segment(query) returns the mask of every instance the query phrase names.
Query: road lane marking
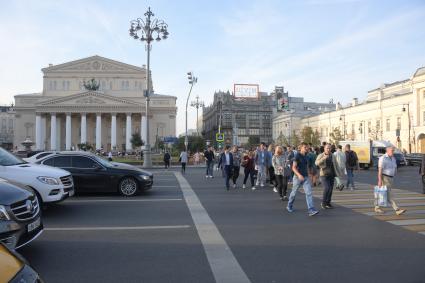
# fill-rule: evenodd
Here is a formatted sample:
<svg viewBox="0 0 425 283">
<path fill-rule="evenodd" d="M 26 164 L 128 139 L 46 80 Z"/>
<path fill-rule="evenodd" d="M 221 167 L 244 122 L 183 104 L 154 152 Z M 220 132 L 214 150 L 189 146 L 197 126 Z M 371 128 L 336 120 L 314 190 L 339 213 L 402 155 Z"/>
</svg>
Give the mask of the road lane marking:
<svg viewBox="0 0 425 283">
<path fill-rule="evenodd" d="M 152 187 L 157 188 L 170 188 L 168 187 L 172 188 L 176 188 L 179 186 L 175 185 L 155 185 Z"/>
<path fill-rule="evenodd" d="M 152 202 L 171 201 L 181 201 L 184 199 L 180 198 L 166 198 L 162 199 L 83 199 L 85 200 L 77 199 L 73 199 L 67 200 L 63 203 L 77 203 L 106 202 Z"/>
<path fill-rule="evenodd" d="M 46 231 L 111 231 L 132 230 L 145 230 L 166 229 L 186 229 L 192 227 L 189 225 L 173 225 L 171 226 L 126 226 L 118 227 L 120 226 L 112 227 L 49 227 L 43 229 Z"/>
<path fill-rule="evenodd" d="M 372 204 L 351 204 L 349 205 L 341 205 L 348 208 L 372 208 L 375 206 Z M 417 206 L 424 205 L 424 202 L 420 203 L 400 203 L 399 202 L 400 206 L 404 207 Z M 373 199 L 370 201 L 373 202 Z M 396 201 L 398 200 L 396 199 L 395 199 Z"/>
<path fill-rule="evenodd" d="M 408 210 L 402 215 L 410 215 L 421 214 L 425 214 L 425 210 Z M 378 214 L 374 212 L 359 212 L 370 216 L 382 216 L 382 214 Z"/>
<path fill-rule="evenodd" d="M 411 219 L 407 220 L 400 220 L 386 221 L 392 224 L 400 226 L 409 225 L 414 225 L 425 224 L 425 219 Z"/>
<path fill-rule="evenodd" d="M 192 189 L 190 185 L 180 172 L 175 172 L 175 175 L 179 183 L 194 223 L 203 246 L 213 274 L 216 282 L 219 283 L 225 283 L 229 282 L 236 283 L 240 283 L 251 282 L 243 270 L 216 226 L 201 203 L 195 192 Z"/>
<path fill-rule="evenodd" d="M 369 201 L 374 200 L 374 198 L 360 199 L 347 199 L 337 198 L 339 199 L 334 199 L 333 203 L 334 202 L 365 202 Z M 402 200 L 424 200 L 425 202 L 425 198 L 423 197 L 417 196 L 419 197 L 396 197 L 393 199 L 397 201 Z"/>
</svg>

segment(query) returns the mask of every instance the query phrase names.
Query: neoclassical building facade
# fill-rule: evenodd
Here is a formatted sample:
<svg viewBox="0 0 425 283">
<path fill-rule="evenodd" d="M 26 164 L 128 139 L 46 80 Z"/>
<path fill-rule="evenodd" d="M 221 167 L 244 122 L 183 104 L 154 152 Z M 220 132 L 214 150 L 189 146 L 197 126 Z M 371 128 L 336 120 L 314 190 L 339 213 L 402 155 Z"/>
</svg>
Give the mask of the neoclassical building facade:
<svg viewBox="0 0 425 283">
<path fill-rule="evenodd" d="M 28 138 L 35 142 L 35 148 L 39 150 L 64 150 L 77 149 L 79 144 L 88 143 L 97 149 L 124 151 L 133 149 L 130 142 L 132 134 L 136 133 L 141 135 L 142 140 L 146 140 L 146 128 L 145 99 L 143 95 L 146 91 L 146 68 L 127 64 L 95 55 L 90 57 L 57 65 L 50 65 L 42 69 L 43 75 L 43 89 L 41 93 L 21 94 L 15 96 L 15 126 L 14 145 L 23 150 L 21 142 Z M 152 94 L 149 106 L 149 135 L 151 144 L 165 136 L 176 136 L 176 97 L 167 95 Z M 98 85 L 98 90 L 88 90 L 85 86 L 93 78 Z"/>
<path fill-rule="evenodd" d="M 279 118 L 284 119 L 282 134 L 286 135 L 288 127 L 298 133 L 307 125 L 318 132 L 322 141 L 329 141 L 333 139 L 331 135 L 337 128 L 345 140 L 385 140 L 391 142 L 402 150 L 425 153 L 425 67 L 417 69 L 410 78 L 395 82 L 384 84 L 377 88 L 369 91 L 365 100 L 361 101 L 354 97 L 352 103 L 344 106 L 337 103 L 334 109 L 330 109 L 319 114 L 312 113 L 301 116 L 295 116 L 288 113 L 281 117 L 275 117 L 273 127 L 277 127 L 279 122 L 283 122 Z"/>
</svg>

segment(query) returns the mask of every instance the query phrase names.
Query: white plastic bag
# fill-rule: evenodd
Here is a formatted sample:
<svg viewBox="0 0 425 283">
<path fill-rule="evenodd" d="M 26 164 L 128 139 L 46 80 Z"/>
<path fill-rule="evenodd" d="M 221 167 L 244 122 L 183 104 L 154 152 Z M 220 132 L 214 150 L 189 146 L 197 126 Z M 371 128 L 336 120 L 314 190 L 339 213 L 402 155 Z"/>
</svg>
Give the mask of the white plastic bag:
<svg viewBox="0 0 425 283">
<path fill-rule="evenodd" d="M 375 202 L 375 206 L 383 207 L 387 207 L 388 204 L 387 199 L 387 187 L 385 186 L 380 187 L 376 186 L 375 186 L 374 190 Z"/>
</svg>

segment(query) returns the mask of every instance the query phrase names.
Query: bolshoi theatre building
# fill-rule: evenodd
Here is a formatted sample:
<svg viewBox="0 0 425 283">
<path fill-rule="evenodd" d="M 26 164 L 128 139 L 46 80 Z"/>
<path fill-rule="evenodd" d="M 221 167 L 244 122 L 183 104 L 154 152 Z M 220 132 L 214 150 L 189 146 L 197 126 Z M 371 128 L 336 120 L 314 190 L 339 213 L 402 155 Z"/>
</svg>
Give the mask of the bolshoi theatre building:
<svg viewBox="0 0 425 283">
<path fill-rule="evenodd" d="M 87 58 L 56 65 L 51 64 L 47 67 L 42 69 L 43 75 L 43 89 L 41 93 L 21 94 L 15 96 L 15 128 L 14 143 L 19 149 L 23 149 L 22 143 L 26 138 L 35 142 L 34 148 L 38 150 L 64 150 L 77 149 L 79 144 L 87 143 L 98 149 L 123 151 L 132 149 L 130 140 L 133 133 L 141 134 L 142 140 L 146 140 L 146 124 L 145 105 L 146 77 L 147 71 L 145 66 L 140 67 L 123 63 L 99 56 L 93 56 Z M 176 136 L 176 97 L 167 95 L 152 94 L 150 99 L 149 122 L 149 135 L 151 144 L 165 136 Z M 97 87 L 87 88 L 89 80 Z"/>
</svg>

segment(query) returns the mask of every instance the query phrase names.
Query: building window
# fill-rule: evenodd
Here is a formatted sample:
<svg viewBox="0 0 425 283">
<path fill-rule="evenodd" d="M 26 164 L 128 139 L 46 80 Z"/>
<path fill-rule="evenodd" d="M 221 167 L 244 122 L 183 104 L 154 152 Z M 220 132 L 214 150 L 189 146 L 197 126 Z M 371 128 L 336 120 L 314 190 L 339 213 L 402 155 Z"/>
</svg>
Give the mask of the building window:
<svg viewBox="0 0 425 283">
<path fill-rule="evenodd" d="M 380 120 L 376 120 L 376 130 L 380 130 L 381 126 L 380 124 Z"/>
<path fill-rule="evenodd" d="M 57 82 L 55 81 L 53 81 L 53 90 L 56 90 L 57 88 Z"/>
<path fill-rule="evenodd" d="M 355 124 L 350 125 L 352 126 L 351 129 L 351 134 L 354 135 L 355 133 Z"/>
<path fill-rule="evenodd" d="M 248 114 L 249 120 L 249 127 L 260 127 L 260 125 L 259 114 L 257 113 L 250 113 Z"/>
<path fill-rule="evenodd" d="M 232 114 L 230 113 L 224 113 L 223 116 L 223 126 L 226 126 L 231 127 L 232 125 Z"/>
<path fill-rule="evenodd" d="M 372 121 L 368 121 L 368 132 L 370 135 L 371 131 L 371 127 L 372 129 L 371 122 Z"/>
<path fill-rule="evenodd" d="M 388 133 L 391 129 L 390 128 L 390 119 L 386 119 L 386 130 Z"/>
<path fill-rule="evenodd" d="M 101 90 L 105 90 L 106 88 L 106 83 L 107 82 L 103 81 L 101 83 Z"/>
<path fill-rule="evenodd" d="M 260 133 L 260 129 L 249 129 L 249 135 L 259 135 Z"/>
<path fill-rule="evenodd" d="M 397 129 L 399 129 L 400 131 L 401 127 L 401 117 L 397 117 Z"/>
<path fill-rule="evenodd" d="M 423 113 L 423 125 L 425 125 L 425 110 Z"/>
<path fill-rule="evenodd" d="M 113 86 L 111 81 L 109 84 L 109 89 L 112 90 Z"/>
<path fill-rule="evenodd" d="M 11 118 L 9 121 L 9 130 L 12 130 L 13 128 L 13 121 Z"/>
<path fill-rule="evenodd" d="M 238 128 L 246 128 L 246 115 L 241 113 L 236 113 L 235 116 L 236 114 L 235 118 L 236 124 Z"/>
</svg>

